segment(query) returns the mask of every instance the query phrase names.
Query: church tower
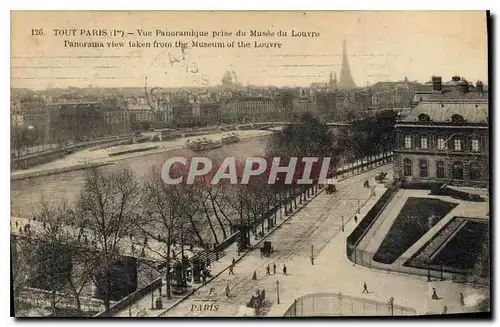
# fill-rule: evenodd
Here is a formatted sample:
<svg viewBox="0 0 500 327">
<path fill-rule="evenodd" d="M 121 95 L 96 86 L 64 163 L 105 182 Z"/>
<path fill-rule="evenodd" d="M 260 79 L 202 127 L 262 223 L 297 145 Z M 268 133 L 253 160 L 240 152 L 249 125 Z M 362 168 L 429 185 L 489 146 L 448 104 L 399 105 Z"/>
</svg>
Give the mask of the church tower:
<svg viewBox="0 0 500 327">
<path fill-rule="evenodd" d="M 356 86 L 354 82 L 351 74 L 350 67 L 348 62 L 346 46 L 346 42 L 345 39 L 343 43 L 342 64 L 340 76 L 339 87 L 341 89 L 347 89 L 356 88 Z"/>
<path fill-rule="evenodd" d="M 330 76 L 328 84 L 328 87 L 329 91 L 333 91 L 337 89 L 337 77 L 336 72 L 334 73 L 330 72 Z"/>
</svg>

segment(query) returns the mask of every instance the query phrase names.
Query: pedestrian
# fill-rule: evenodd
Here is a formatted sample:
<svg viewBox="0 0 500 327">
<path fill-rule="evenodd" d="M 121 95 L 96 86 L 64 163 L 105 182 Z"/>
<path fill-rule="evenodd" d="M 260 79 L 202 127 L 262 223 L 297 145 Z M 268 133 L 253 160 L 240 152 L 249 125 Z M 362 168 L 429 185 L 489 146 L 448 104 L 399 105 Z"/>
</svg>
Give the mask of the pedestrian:
<svg viewBox="0 0 500 327">
<path fill-rule="evenodd" d="M 464 297 L 463 293 L 460 293 L 460 303 L 463 307 L 465 305 L 464 298 Z"/>
<path fill-rule="evenodd" d="M 235 266 L 231 265 L 230 264 L 229 271 L 229 275 L 235 275 L 233 270 L 234 268 L 233 267 Z"/>
<path fill-rule="evenodd" d="M 356 213 L 354 217 L 354 221 L 356 224 L 358 220 L 358 216 Z"/>
<path fill-rule="evenodd" d="M 233 256 L 232 260 L 232 264 L 234 267 L 235 263 L 235 259 Z"/>
<path fill-rule="evenodd" d="M 225 290 L 226 296 L 227 297 L 229 298 L 230 296 L 230 289 L 228 285 L 227 285 Z"/>
<path fill-rule="evenodd" d="M 277 267 L 275 263 L 273 263 L 273 273 L 276 274 L 276 269 Z"/>
<path fill-rule="evenodd" d="M 443 314 L 447 314 L 448 310 L 448 307 L 446 306 L 444 306 L 443 311 L 442 315 Z"/>
<path fill-rule="evenodd" d="M 283 265 L 283 274 L 287 276 L 287 269 L 286 265 Z"/>
<path fill-rule="evenodd" d="M 435 288 L 432 288 L 432 299 L 434 300 L 438 300 L 439 298 L 437 294 L 437 292 Z"/>
<path fill-rule="evenodd" d="M 266 274 L 269 275 L 270 275 L 270 267 L 271 266 L 267 265 L 266 270 Z"/>
<path fill-rule="evenodd" d="M 311 260 L 311 264 L 314 265 L 314 256 L 311 255 L 310 260 Z"/>
<path fill-rule="evenodd" d="M 363 285 L 363 289 L 362 294 L 367 293 L 369 293 L 366 282 L 364 282 Z"/>
<path fill-rule="evenodd" d="M 17 219 L 15 223 L 16 228 L 18 228 L 19 223 L 18 223 Z"/>
</svg>

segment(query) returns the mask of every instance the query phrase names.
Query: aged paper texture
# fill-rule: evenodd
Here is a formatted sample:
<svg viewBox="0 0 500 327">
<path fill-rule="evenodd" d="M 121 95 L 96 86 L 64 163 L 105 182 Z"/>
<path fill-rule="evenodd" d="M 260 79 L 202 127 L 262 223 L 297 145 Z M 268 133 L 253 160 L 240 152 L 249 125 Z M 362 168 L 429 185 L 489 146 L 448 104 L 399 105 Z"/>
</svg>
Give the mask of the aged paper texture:
<svg viewBox="0 0 500 327">
<path fill-rule="evenodd" d="M 15 11 L 11 13 L 11 234 L 13 310 L 16 317 L 237 317 L 400 316 L 490 313 L 490 184 L 487 13 L 479 11 L 310 11 L 237 12 L 193 11 Z"/>
</svg>

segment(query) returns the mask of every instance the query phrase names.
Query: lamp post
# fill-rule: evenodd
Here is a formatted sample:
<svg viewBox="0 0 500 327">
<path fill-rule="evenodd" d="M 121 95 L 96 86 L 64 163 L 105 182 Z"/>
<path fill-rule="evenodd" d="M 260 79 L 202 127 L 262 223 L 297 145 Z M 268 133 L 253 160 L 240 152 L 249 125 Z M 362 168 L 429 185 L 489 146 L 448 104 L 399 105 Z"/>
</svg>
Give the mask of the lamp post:
<svg viewBox="0 0 500 327">
<path fill-rule="evenodd" d="M 277 180 L 278 184 L 278 191 L 279 203 L 279 207 L 280 219 L 282 219 L 282 212 L 281 208 L 282 204 L 281 187 L 280 179 L 278 176 Z"/>
<path fill-rule="evenodd" d="M 276 289 L 277 291 L 277 304 L 280 304 L 279 289 L 279 280 L 276 281 L 277 289 Z"/>
<path fill-rule="evenodd" d="M 344 232 L 344 216 L 341 216 L 341 231 Z"/>
</svg>

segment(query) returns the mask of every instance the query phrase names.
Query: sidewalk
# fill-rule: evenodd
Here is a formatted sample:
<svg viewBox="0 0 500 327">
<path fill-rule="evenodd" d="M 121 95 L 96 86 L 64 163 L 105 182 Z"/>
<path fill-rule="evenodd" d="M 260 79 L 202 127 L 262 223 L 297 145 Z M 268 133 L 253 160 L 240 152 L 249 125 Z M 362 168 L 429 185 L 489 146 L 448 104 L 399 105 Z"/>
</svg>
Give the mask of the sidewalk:
<svg viewBox="0 0 500 327">
<path fill-rule="evenodd" d="M 138 314 L 146 316 L 154 316 L 161 315 L 174 306 L 181 302 L 185 296 L 177 296 L 168 301 L 162 293 L 163 306 L 165 309 L 159 310 L 155 309 L 151 309 L 151 294 L 148 294 L 140 300 L 133 304 L 129 314 L 128 308 L 121 311 L 115 316 L 128 317 L 130 315 L 134 317 Z M 224 270 L 228 268 L 234 257 L 237 262 L 235 270 L 241 271 L 240 260 L 246 255 L 255 252 L 251 250 L 245 253 L 241 253 L 238 258 L 237 253 L 236 245 L 232 244 L 225 252 L 225 256 L 211 264 L 212 268 L 212 274 L 217 277 L 218 274 L 225 274 Z M 301 204 L 297 200 L 297 208 L 292 215 L 286 216 L 282 207 L 281 220 L 278 212 L 277 224 L 278 224 L 269 231 L 264 239 L 275 231 L 279 229 L 282 224 L 286 224 L 288 219 L 302 211 L 299 211 L 312 201 L 316 197 L 312 197 Z M 374 175 L 382 171 L 391 169 L 387 166 L 383 166 L 364 173 L 357 177 L 359 175 L 351 176 L 355 178 L 360 178 L 366 174 Z M 251 234 L 251 245 L 254 246 L 263 239 L 256 240 Z M 351 215 L 346 215 L 346 223 L 355 217 L 353 211 Z M 357 209 L 357 202 L 349 201 L 349 205 L 355 205 Z M 197 284 L 194 288 L 201 288 L 203 284 Z M 252 267 L 249 267 L 249 275 L 253 271 Z M 352 177 L 343 179 L 349 181 Z M 326 202 L 331 202 L 328 196 Z M 158 291 L 155 291 L 156 296 L 159 295 Z M 378 195 L 380 196 L 381 192 L 377 191 Z M 323 193 L 319 192 L 316 196 Z M 373 176 L 371 181 L 373 184 Z M 380 183 L 378 187 L 382 187 Z M 362 200 L 361 204 L 365 203 Z M 338 230 L 339 226 L 335 228 Z"/>
<path fill-rule="evenodd" d="M 152 309 L 152 295 L 155 300 L 159 294 L 158 289 L 152 293 L 148 294 L 133 304 L 131 308 L 126 308 L 114 316 L 119 317 L 137 317 L 138 315 L 145 317 L 158 316 L 173 307 L 178 303 L 183 301 L 190 293 L 180 296 L 173 295 L 169 301 L 163 291 L 162 296 L 163 305 L 164 309 Z M 225 272 L 232 263 L 232 259 L 235 258 L 236 263 L 236 267 L 238 267 L 238 263 L 250 250 L 243 252 L 238 256 L 236 243 L 232 243 L 224 252 L 224 255 L 218 260 L 211 263 L 211 272 L 214 277 Z M 278 212 L 277 225 L 267 231 L 267 223 L 266 226 L 266 236 L 270 234 L 275 230 L 289 218 L 294 214 L 286 216 L 284 208 L 281 208 L 281 220 Z M 254 235 L 250 232 L 250 247 L 254 246 L 265 238 L 256 239 Z M 193 290 L 203 287 L 203 284 L 194 284 L 188 283 L 193 286 Z M 312 197 L 299 206 L 299 202 L 297 208 L 294 213 L 309 202 Z M 163 278 L 163 288 L 165 288 L 166 282 L 165 278 Z M 210 283 L 211 279 L 207 279 L 207 285 Z"/>
<path fill-rule="evenodd" d="M 282 316 L 293 303 L 295 299 L 308 294 L 319 293 L 338 293 L 358 297 L 363 297 L 385 303 L 393 296 L 395 304 L 416 309 L 417 315 L 428 314 L 441 314 L 445 305 L 448 307 L 448 313 L 466 312 L 467 308 L 461 306 L 459 300 L 459 293 L 464 293 L 466 305 L 472 305 L 471 301 L 478 296 L 478 291 L 467 285 L 445 281 L 426 282 L 426 277 L 393 273 L 368 268 L 353 264 L 347 257 L 345 253 L 346 238 L 355 227 L 355 223 L 349 223 L 346 229 L 347 233 L 337 235 L 318 257 L 313 267 L 307 258 L 299 258 L 295 261 L 289 263 L 289 269 L 295 274 L 285 278 L 280 277 L 280 294 L 281 304 L 277 306 L 275 294 L 271 299 L 274 303 L 267 316 Z M 440 300 L 431 300 L 433 286 L 437 289 Z M 366 282 L 370 293 L 362 295 L 363 283 Z M 362 209 L 362 213 L 369 210 L 369 205 Z"/>
<path fill-rule="evenodd" d="M 316 272 L 295 280 L 297 273 L 311 266 L 310 260 L 311 246 L 315 254 L 316 261 L 323 260 L 318 256 L 338 234 L 349 234 L 349 230 L 341 231 L 341 216 L 345 218 L 344 224 L 349 225 L 357 210 L 357 199 L 366 200 L 370 197 L 370 190 L 363 187 L 363 182 L 369 175 L 372 179 L 379 171 L 389 170 L 391 167 L 385 166 L 340 182 L 337 193 L 331 194 L 321 193 L 290 220 L 286 222 L 272 235 L 265 239 L 271 241 L 275 250 L 270 257 L 261 257 L 258 250 L 251 251 L 235 266 L 235 275 L 222 274 L 199 292 L 166 313 L 165 316 L 188 317 L 194 316 L 205 317 L 213 316 L 217 317 L 240 316 L 245 309 L 245 305 L 257 289 L 266 291 L 266 298 L 275 302 L 276 283 L 279 279 L 281 289 L 285 290 L 289 287 L 288 280 L 293 280 L 297 283 L 303 283 L 305 279 L 310 280 L 316 278 Z M 266 266 L 270 266 L 272 271 L 273 262 L 277 267 L 277 274 L 266 275 Z M 288 276 L 282 276 L 282 270 L 284 263 L 288 268 Z M 227 285 L 230 289 L 230 298 L 226 297 L 224 290 Z M 217 310 L 206 310 L 212 305 L 217 305 Z M 212 286 L 217 294 L 209 293 Z M 345 256 L 345 244 L 344 242 L 342 255 Z M 251 278 L 255 271 L 257 279 Z M 294 263 L 300 262 L 299 267 Z"/>
</svg>

